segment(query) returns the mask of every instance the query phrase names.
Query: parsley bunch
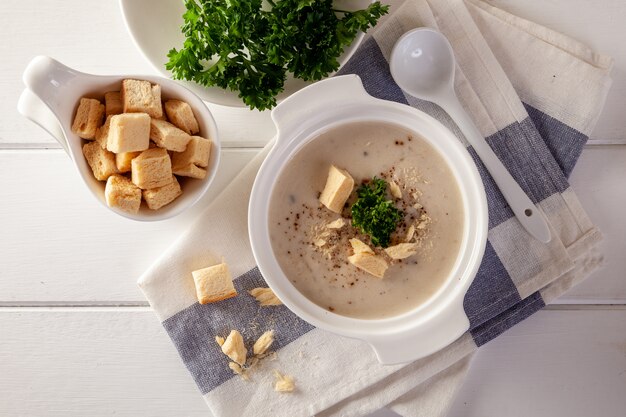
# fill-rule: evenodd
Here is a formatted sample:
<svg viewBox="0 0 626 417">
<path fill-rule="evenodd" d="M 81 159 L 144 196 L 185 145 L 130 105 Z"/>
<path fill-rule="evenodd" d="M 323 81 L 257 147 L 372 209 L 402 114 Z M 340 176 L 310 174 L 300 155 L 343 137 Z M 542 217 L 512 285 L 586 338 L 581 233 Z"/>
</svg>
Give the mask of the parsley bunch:
<svg viewBox="0 0 626 417">
<path fill-rule="evenodd" d="M 352 220 L 352 225 L 357 228 L 361 232 L 370 236 L 372 243 L 376 246 L 388 247 L 391 234 L 395 231 L 399 221 L 402 217 L 402 212 L 394 206 L 392 200 L 387 200 L 386 195 L 387 183 L 385 180 L 374 177 L 370 184 L 362 184 L 357 191 L 358 198 L 351 208 Z"/>
<path fill-rule="evenodd" d="M 332 9 L 332 0 L 224 0 L 184 0 L 186 9 L 182 29 L 185 39 L 183 48 L 169 50 L 166 68 L 172 72 L 174 78 L 192 81 L 205 86 L 215 86 L 239 92 L 239 96 L 249 108 L 268 109 L 276 105 L 275 96 L 283 90 L 287 72 L 293 73 L 294 77 L 306 80 L 318 80 L 339 69 L 338 58 L 345 47 L 351 44 L 359 31 L 365 31 L 376 24 L 379 18 L 388 12 L 388 6 L 376 1 L 365 9 L 351 12 Z"/>
</svg>

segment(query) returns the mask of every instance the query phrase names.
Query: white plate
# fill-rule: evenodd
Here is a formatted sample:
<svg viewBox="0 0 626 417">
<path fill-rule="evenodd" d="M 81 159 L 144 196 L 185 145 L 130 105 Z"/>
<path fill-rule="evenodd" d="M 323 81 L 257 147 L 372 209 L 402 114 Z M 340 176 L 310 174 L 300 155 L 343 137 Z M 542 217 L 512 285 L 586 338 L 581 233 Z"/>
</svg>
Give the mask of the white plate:
<svg viewBox="0 0 626 417">
<path fill-rule="evenodd" d="M 180 29 L 183 23 L 182 16 L 185 10 L 183 0 L 120 0 L 120 5 L 126 26 L 136 46 L 157 71 L 167 77 L 171 77 L 171 73 L 165 69 L 165 64 L 168 60 L 167 55 L 171 48 L 179 48 L 183 45 L 184 37 Z M 192 82 L 180 81 L 204 100 L 221 105 L 236 107 L 241 107 L 245 106 L 241 99 L 237 96 L 238 92 L 223 89 L 216 87 L 205 87 Z M 311 83 L 288 77 L 285 83 L 284 91 L 277 96 L 278 102 Z M 366 8 L 373 0 L 336 0 L 337 9 L 354 10 Z M 365 35 L 360 33 L 339 59 L 340 65 L 344 64 L 353 54 Z"/>
</svg>

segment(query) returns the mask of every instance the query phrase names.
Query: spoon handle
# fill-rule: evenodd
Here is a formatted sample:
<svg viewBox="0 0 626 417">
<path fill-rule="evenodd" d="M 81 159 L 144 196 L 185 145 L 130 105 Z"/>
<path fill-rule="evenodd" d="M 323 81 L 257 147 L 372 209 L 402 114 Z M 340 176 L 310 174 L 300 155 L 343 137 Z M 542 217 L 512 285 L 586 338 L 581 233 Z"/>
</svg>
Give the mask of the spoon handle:
<svg viewBox="0 0 626 417">
<path fill-rule="evenodd" d="M 517 218 L 528 233 L 540 241 L 546 243 L 551 240 L 551 233 L 544 217 L 508 171 L 488 144 L 485 139 L 459 101 L 456 94 L 452 93 L 437 102 L 451 117 L 456 123 L 476 152 L 491 175 Z"/>
</svg>

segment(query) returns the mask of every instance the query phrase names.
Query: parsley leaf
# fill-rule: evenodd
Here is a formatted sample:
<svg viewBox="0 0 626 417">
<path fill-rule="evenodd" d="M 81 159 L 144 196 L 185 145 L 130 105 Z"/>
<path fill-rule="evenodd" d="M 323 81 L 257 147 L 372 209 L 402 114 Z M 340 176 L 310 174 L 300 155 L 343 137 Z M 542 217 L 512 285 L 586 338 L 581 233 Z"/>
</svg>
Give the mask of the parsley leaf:
<svg viewBox="0 0 626 417">
<path fill-rule="evenodd" d="M 192 81 L 205 86 L 215 86 L 236 91 L 247 106 L 261 110 L 271 108 L 276 105 L 276 95 L 282 91 L 288 72 L 303 80 L 318 80 L 337 70 L 339 66 L 338 58 L 345 47 L 351 44 L 359 31 L 365 31 L 376 24 L 379 18 L 388 12 L 388 6 L 375 1 L 365 9 L 356 11 L 342 11 L 333 9 L 332 0 L 267 0 L 267 7 L 263 0 L 184 0 L 186 10 L 183 15 L 184 23 L 181 28 L 185 40 L 182 48 L 169 50 L 166 68 L 172 72 L 173 78 Z"/>
<path fill-rule="evenodd" d="M 361 232 L 370 236 L 372 243 L 376 246 L 388 247 L 391 235 L 396 229 L 398 224 L 402 217 L 402 212 L 394 206 L 392 201 L 386 199 L 387 181 L 374 177 L 370 183 L 361 185 L 357 191 L 357 201 L 353 204 L 351 209 L 352 219 L 352 225 Z"/>
</svg>

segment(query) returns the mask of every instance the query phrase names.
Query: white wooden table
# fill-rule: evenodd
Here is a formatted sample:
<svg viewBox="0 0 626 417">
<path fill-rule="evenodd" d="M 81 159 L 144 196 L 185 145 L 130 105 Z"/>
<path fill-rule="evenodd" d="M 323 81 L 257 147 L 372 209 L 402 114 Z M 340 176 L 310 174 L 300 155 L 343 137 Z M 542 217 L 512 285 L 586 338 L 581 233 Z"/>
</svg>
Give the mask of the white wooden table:
<svg viewBox="0 0 626 417">
<path fill-rule="evenodd" d="M 167 337 L 136 286 L 136 279 L 165 248 L 193 221 L 201 206 L 173 220 L 152 224 L 137 224 L 112 214 L 95 202 L 80 183 L 68 158 L 47 134 L 17 114 L 15 106 L 22 88 L 21 71 L 34 55 L 47 54 L 88 73 L 154 73 L 133 46 L 123 24 L 116 1 L 53 1 L 27 0 L 0 2 L 0 92 L 0 361 L 0 416 L 74 416 L 115 414 L 122 416 L 208 416 L 207 409 Z M 626 50 L 622 43 L 626 36 L 626 4 L 621 0 L 496 0 L 492 3 L 576 37 L 615 58 L 614 84 L 603 116 L 572 177 L 572 182 L 590 216 L 607 235 L 603 245 L 607 266 L 558 301 L 480 350 L 467 380 L 450 412 L 450 416 L 623 416 L 626 412 L 626 233 L 624 217 L 626 202 Z M 212 190 L 202 203 L 208 203 L 272 136 L 274 129 L 268 114 L 211 105 L 225 144 L 222 169 Z"/>
</svg>

